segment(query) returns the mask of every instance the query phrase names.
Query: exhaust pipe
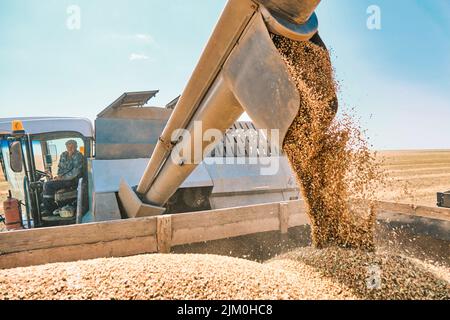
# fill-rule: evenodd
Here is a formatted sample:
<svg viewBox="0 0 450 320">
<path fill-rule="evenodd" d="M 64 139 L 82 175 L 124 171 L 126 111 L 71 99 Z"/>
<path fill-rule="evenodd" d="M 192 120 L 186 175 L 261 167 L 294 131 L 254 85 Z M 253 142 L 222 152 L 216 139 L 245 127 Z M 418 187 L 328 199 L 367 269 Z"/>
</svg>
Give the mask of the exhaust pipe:
<svg viewBox="0 0 450 320">
<path fill-rule="evenodd" d="M 321 0 L 229 0 L 202 56 L 155 148 L 147 168 L 136 190 L 132 190 L 123 180 L 119 192 L 119 197 L 129 218 L 158 215 L 164 213 L 164 205 L 202 160 L 191 163 L 181 160 L 174 163 L 171 156 L 181 144 L 190 146 L 190 150 L 195 150 L 196 122 L 202 122 L 202 130 L 215 129 L 225 133 L 236 121 L 246 111 L 257 127 L 263 129 L 279 129 L 280 146 L 299 109 L 299 94 L 291 79 L 286 66 L 271 39 L 270 33 L 274 33 L 299 41 L 308 41 L 317 33 L 318 21 L 314 11 Z M 214 147 L 210 141 L 201 145 L 202 155 Z M 174 134 L 178 129 L 184 129 L 184 133 Z M 190 159 L 196 159 L 193 151 Z"/>
</svg>

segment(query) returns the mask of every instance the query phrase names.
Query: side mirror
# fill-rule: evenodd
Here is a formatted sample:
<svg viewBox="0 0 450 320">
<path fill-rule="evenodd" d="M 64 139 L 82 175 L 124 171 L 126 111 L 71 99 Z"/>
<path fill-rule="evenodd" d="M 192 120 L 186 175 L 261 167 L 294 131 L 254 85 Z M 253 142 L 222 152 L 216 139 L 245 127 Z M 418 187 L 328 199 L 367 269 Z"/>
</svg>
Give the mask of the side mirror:
<svg viewBox="0 0 450 320">
<path fill-rule="evenodd" d="M 14 141 L 10 146 L 10 166 L 13 172 L 18 173 L 22 172 L 23 168 L 23 156 L 21 144 L 19 141 Z"/>
</svg>

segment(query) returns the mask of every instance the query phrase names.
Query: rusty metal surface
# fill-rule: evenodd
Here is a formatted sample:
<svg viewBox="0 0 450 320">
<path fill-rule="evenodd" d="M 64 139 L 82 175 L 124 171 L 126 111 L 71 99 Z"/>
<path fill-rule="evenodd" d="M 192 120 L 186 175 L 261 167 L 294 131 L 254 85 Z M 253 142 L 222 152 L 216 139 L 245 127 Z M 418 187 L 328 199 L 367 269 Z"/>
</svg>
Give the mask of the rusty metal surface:
<svg viewBox="0 0 450 320">
<path fill-rule="evenodd" d="M 321 1 L 322 0 L 253 0 L 256 2 L 264 6 L 271 11 L 283 16 L 287 19 L 293 22 L 298 24 L 302 24 L 309 20 L 312 15 L 314 11 Z"/>
<path fill-rule="evenodd" d="M 308 21 L 302 24 L 297 24 L 290 21 L 281 16 L 274 13 L 269 12 L 265 7 L 261 7 L 261 11 L 263 14 L 265 22 L 271 33 L 277 34 L 288 38 L 297 41 L 309 41 L 318 31 L 318 18 L 314 12 Z"/>
</svg>

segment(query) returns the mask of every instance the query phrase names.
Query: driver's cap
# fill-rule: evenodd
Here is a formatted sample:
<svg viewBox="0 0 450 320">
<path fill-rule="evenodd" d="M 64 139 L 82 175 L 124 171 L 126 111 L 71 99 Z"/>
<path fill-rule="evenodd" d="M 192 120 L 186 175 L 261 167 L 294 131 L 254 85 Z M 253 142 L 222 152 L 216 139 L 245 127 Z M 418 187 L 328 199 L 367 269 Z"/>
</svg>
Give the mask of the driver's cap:
<svg viewBox="0 0 450 320">
<path fill-rule="evenodd" d="M 76 140 L 69 140 L 66 142 L 66 146 L 70 145 L 71 144 L 75 146 L 77 149 L 78 145 Z"/>
</svg>

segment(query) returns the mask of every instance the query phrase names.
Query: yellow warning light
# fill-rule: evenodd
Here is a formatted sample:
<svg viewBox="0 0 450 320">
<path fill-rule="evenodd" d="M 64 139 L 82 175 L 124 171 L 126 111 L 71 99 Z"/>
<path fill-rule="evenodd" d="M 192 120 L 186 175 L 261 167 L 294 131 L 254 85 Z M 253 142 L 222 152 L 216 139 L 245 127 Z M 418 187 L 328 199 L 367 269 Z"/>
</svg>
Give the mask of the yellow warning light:
<svg viewBox="0 0 450 320">
<path fill-rule="evenodd" d="M 79 150 L 81 154 L 85 155 L 85 147 L 84 146 L 80 146 Z"/>
<path fill-rule="evenodd" d="M 14 133 L 19 132 L 24 132 L 24 127 L 22 121 L 18 120 L 14 120 L 13 122 L 12 120 L 12 130 Z"/>
</svg>

